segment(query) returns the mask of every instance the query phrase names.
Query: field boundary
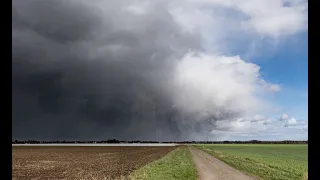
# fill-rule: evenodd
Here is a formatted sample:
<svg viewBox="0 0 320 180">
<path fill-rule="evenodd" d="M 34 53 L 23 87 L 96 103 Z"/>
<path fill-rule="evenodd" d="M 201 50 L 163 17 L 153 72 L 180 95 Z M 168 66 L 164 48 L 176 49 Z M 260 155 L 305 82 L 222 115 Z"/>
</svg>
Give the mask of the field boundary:
<svg viewBox="0 0 320 180">
<path fill-rule="evenodd" d="M 132 146 L 136 147 L 137 146 L 155 147 L 162 146 L 160 147 L 167 146 L 178 146 L 179 144 L 160 143 L 149 143 L 151 144 L 143 143 L 122 143 L 116 144 L 118 143 L 113 144 L 109 143 L 111 144 L 90 143 L 86 144 L 78 143 L 62 144 L 62 143 L 60 144 L 12 144 L 12 146 L 84 146 L 89 147 L 87 146 L 100 147 L 109 146 L 113 147 L 118 146 Z"/>
<path fill-rule="evenodd" d="M 250 176 L 257 177 L 260 179 L 269 179 L 298 180 L 304 180 L 308 179 L 308 167 L 306 163 L 305 156 L 307 157 L 307 151 L 301 149 L 300 145 L 292 146 L 282 146 L 278 147 L 274 146 L 268 147 L 269 146 L 258 147 L 254 145 L 250 146 L 251 145 L 224 145 L 193 145 L 193 147 L 199 150 L 207 153 L 232 167 Z M 301 153 L 303 155 L 300 157 Z"/>
<path fill-rule="evenodd" d="M 167 154 L 167 155 L 144 166 L 133 172 L 125 177 L 121 177 L 120 180 L 126 180 L 128 179 L 133 180 L 137 179 L 142 180 L 170 180 L 195 180 L 198 176 L 195 164 L 192 155 L 187 146 L 180 146 Z"/>
<path fill-rule="evenodd" d="M 122 175 L 128 175 L 133 171 L 142 167 L 149 163 L 162 158 L 178 147 L 143 147 L 139 146 L 131 147 L 118 146 L 108 147 L 94 146 L 96 147 L 62 146 L 44 146 L 40 147 L 30 146 L 12 146 L 12 178 L 23 179 L 40 179 L 42 178 L 51 179 L 114 179 Z"/>
</svg>

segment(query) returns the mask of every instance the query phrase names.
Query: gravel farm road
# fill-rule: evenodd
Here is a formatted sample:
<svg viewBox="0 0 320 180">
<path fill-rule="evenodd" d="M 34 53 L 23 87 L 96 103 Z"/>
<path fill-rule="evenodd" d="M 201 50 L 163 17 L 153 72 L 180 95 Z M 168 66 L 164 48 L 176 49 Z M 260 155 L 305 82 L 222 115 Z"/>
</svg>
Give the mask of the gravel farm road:
<svg viewBox="0 0 320 180">
<path fill-rule="evenodd" d="M 190 150 L 193 156 L 198 172 L 199 176 L 199 180 L 254 180 L 254 178 L 250 177 L 239 171 L 233 168 L 210 155 L 204 152 L 193 147 L 189 146 L 189 150 Z"/>
</svg>

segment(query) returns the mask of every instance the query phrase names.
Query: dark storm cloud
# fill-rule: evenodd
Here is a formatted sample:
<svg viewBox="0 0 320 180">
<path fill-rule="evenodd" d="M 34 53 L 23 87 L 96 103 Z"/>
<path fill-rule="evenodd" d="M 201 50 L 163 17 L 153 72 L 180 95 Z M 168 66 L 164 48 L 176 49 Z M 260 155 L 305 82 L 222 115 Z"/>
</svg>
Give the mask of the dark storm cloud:
<svg viewBox="0 0 320 180">
<path fill-rule="evenodd" d="M 174 107 L 172 88 L 174 69 L 177 62 L 189 49 L 201 49 L 199 38 L 183 31 L 175 22 L 170 14 L 166 11 L 165 4 L 157 4 L 156 8 L 150 5 L 152 12 L 145 14 L 137 14 L 126 10 L 130 1 L 91 1 L 53 0 L 40 1 L 14 0 L 12 11 L 12 109 L 13 139 L 41 139 L 46 140 L 79 139 L 83 140 L 115 138 L 124 139 L 155 139 L 157 134 L 164 140 L 186 139 L 188 134 L 196 133 L 204 130 L 210 131 L 211 120 L 216 118 L 212 115 L 207 117 L 208 123 L 200 123 L 190 119 L 196 119 L 196 115 L 185 115 Z"/>
</svg>

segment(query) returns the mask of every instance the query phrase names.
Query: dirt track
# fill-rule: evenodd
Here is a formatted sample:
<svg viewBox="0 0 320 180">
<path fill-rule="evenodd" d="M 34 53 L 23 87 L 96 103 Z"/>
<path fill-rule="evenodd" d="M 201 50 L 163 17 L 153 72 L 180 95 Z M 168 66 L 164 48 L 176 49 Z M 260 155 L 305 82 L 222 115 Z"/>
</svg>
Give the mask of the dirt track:
<svg viewBox="0 0 320 180">
<path fill-rule="evenodd" d="M 255 178 L 250 177 L 235 169 L 217 159 L 210 155 L 202 151 L 192 147 L 189 148 L 194 158 L 194 161 L 196 165 L 198 171 L 199 177 L 200 180 L 252 180 Z"/>
</svg>

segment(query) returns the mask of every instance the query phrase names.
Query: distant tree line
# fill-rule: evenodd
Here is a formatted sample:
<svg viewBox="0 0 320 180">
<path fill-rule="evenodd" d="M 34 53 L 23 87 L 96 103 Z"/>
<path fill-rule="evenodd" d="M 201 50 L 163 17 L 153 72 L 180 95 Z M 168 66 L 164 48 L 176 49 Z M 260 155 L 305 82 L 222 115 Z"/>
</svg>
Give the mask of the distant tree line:
<svg viewBox="0 0 320 180">
<path fill-rule="evenodd" d="M 84 143 L 93 144 L 98 143 L 96 144 L 109 143 L 166 143 L 187 144 L 308 144 L 308 140 L 306 141 L 294 141 L 290 140 L 280 141 L 261 141 L 257 140 L 243 141 L 169 141 L 165 142 L 153 141 L 142 141 L 138 140 L 128 141 L 122 141 L 115 139 L 108 139 L 110 140 L 96 141 L 35 141 L 37 140 L 20 141 L 18 140 L 12 141 L 12 144 L 67 144 Z"/>
<path fill-rule="evenodd" d="M 180 142 L 178 143 L 189 144 L 308 144 L 308 141 L 295 141 L 291 140 L 277 141 L 263 141 L 255 140 L 252 140 L 248 141 L 188 141 Z M 173 143 L 175 143 L 174 141 Z"/>
</svg>

